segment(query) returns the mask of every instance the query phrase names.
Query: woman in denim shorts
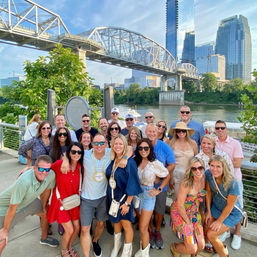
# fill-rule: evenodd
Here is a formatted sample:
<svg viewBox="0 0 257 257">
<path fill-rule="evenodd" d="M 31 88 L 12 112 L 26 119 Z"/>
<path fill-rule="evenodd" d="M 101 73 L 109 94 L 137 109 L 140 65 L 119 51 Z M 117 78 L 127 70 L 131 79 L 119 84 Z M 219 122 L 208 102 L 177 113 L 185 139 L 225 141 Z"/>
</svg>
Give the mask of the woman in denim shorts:
<svg viewBox="0 0 257 257">
<path fill-rule="evenodd" d="M 139 226 L 141 241 L 141 245 L 139 250 L 135 256 L 149 256 L 149 248 L 150 250 L 148 226 L 152 216 L 153 210 L 155 205 L 156 195 L 158 195 L 167 184 L 170 178 L 169 172 L 163 165 L 163 164 L 156 159 L 154 154 L 153 147 L 149 139 L 144 138 L 138 142 L 135 154 L 135 160 L 138 166 L 138 173 L 143 193 L 139 194 L 140 202 L 140 211 Z M 158 189 L 154 188 L 154 181 L 158 178 L 164 178 L 159 188 Z"/>
</svg>

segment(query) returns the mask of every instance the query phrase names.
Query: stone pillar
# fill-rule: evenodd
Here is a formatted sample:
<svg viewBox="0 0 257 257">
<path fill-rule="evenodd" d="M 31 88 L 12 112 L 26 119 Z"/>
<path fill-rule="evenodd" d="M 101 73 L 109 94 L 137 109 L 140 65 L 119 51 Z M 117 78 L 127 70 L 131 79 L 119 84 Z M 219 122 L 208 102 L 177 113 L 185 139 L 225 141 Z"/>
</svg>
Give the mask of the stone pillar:
<svg viewBox="0 0 257 257">
<path fill-rule="evenodd" d="M 164 92 L 168 91 L 168 85 L 167 80 L 168 80 L 167 76 L 163 75 L 161 78 L 161 91 L 166 91 Z"/>
<path fill-rule="evenodd" d="M 47 119 L 53 126 L 54 122 L 54 119 L 57 113 L 56 102 L 56 98 L 55 91 L 51 89 L 48 89 L 47 92 Z"/>
<path fill-rule="evenodd" d="M 175 90 L 173 91 L 169 90 L 171 91 L 164 92 L 160 92 L 159 95 L 159 105 L 184 105 L 184 93 L 183 89 L 182 91 Z"/>
<path fill-rule="evenodd" d="M 86 69 L 86 51 L 81 49 L 77 49 L 77 53 L 79 57 L 79 58 L 84 65 L 83 72 L 84 74 L 87 70 Z"/>
<path fill-rule="evenodd" d="M 104 88 L 104 117 L 108 119 L 107 120 L 111 119 L 111 109 L 112 109 L 114 105 L 114 101 L 113 88 L 112 86 L 108 86 Z"/>
</svg>

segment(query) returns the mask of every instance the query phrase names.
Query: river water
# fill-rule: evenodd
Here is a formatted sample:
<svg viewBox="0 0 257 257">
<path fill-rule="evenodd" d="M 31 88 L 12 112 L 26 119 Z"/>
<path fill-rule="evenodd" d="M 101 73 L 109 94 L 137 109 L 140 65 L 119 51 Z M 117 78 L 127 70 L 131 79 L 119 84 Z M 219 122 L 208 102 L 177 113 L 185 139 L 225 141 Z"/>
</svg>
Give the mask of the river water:
<svg viewBox="0 0 257 257">
<path fill-rule="evenodd" d="M 238 106 L 218 105 L 199 105 L 189 104 L 192 112 L 192 118 L 197 121 L 202 123 L 206 121 L 210 121 L 223 120 L 227 122 L 239 122 L 238 117 L 242 110 Z M 137 111 L 141 116 L 141 118 L 144 122 L 144 116 L 147 111 L 152 111 L 156 118 L 156 121 L 161 120 L 165 120 L 168 125 L 173 121 L 178 119 L 178 112 L 181 106 L 162 106 L 154 105 L 156 106 L 146 105 L 135 106 L 121 105 L 117 105 L 120 110 L 120 116 L 124 118 L 129 108 Z"/>
</svg>

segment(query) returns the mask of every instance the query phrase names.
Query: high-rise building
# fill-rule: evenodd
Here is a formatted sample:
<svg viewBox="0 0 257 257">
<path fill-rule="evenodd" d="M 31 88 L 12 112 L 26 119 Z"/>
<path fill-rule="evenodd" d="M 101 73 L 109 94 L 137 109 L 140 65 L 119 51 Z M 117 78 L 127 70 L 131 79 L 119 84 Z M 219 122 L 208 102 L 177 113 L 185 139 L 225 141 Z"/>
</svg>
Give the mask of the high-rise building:
<svg viewBox="0 0 257 257">
<path fill-rule="evenodd" d="M 0 88 L 4 86 L 11 86 L 14 82 L 15 81 L 19 81 L 25 78 L 21 77 L 22 76 L 14 76 L 12 77 L 11 77 L 0 79 Z"/>
<path fill-rule="evenodd" d="M 193 31 L 189 32 L 186 32 L 184 42 L 182 56 L 182 58 L 181 62 L 184 63 L 190 63 L 194 65 L 195 65 L 195 32 Z"/>
<path fill-rule="evenodd" d="M 194 0 L 167 0 L 166 5 L 166 49 L 175 57 L 176 61 L 181 62 L 182 57 L 182 53 L 184 42 L 186 32 L 194 31 Z"/>
<path fill-rule="evenodd" d="M 226 59 L 226 79 L 231 80 L 231 79 L 240 78 L 246 81 L 250 81 L 251 79 L 252 50 L 250 29 L 248 25 L 248 21 L 246 17 L 240 15 L 238 16 L 236 15 L 220 21 L 219 27 L 217 33 L 215 50 L 216 54 L 224 55 Z"/>
</svg>

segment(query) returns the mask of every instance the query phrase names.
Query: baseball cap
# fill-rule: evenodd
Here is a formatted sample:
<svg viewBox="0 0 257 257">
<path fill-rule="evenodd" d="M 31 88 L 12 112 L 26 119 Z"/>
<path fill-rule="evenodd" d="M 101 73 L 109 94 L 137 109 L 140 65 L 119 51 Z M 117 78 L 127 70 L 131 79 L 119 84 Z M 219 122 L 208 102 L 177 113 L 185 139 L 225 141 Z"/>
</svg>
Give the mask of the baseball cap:
<svg viewBox="0 0 257 257">
<path fill-rule="evenodd" d="M 134 119 L 134 118 L 133 114 L 129 113 L 127 115 L 126 113 L 125 119 L 131 118 Z"/>
<path fill-rule="evenodd" d="M 114 106 L 111 110 L 111 113 L 115 113 L 113 112 L 119 113 L 119 108 L 115 107 Z"/>
</svg>

